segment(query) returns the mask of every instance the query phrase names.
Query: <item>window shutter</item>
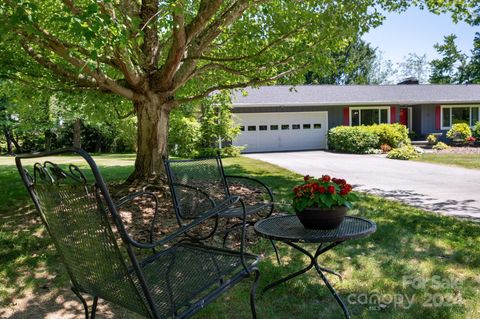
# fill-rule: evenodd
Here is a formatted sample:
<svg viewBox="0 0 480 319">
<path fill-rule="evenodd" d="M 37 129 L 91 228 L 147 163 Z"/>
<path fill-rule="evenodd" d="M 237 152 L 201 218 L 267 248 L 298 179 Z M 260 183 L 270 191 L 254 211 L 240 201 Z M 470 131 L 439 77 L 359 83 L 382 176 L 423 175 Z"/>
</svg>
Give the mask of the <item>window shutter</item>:
<svg viewBox="0 0 480 319">
<path fill-rule="evenodd" d="M 441 106 L 439 105 L 438 104 L 435 108 L 435 129 L 437 130 L 441 130 Z"/>
<path fill-rule="evenodd" d="M 390 114 L 391 118 L 390 119 L 390 123 L 392 124 L 397 122 L 396 117 L 396 110 L 397 110 L 396 106 L 391 106 L 390 109 Z"/>
<path fill-rule="evenodd" d="M 350 126 L 350 121 L 349 116 L 350 114 L 349 107 L 344 107 L 343 112 L 343 125 L 346 126 Z"/>
</svg>

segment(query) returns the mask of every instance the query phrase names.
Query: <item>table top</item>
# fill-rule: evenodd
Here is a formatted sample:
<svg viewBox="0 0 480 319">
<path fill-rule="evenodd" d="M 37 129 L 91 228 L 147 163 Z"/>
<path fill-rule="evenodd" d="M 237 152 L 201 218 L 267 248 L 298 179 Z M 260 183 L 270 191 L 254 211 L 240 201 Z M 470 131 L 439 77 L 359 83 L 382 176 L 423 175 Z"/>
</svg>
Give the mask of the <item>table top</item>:
<svg viewBox="0 0 480 319">
<path fill-rule="evenodd" d="M 346 216 L 341 225 L 337 228 L 329 230 L 322 230 L 308 229 L 303 226 L 296 215 L 286 215 L 284 216 L 276 216 L 267 218 L 257 222 L 254 227 L 256 232 L 262 236 L 270 239 L 288 242 L 304 242 L 309 243 L 338 242 L 348 240 L 361 238 L 370 235 L 376 231 L 376 223 L 364 218 L 351 216 Z"/>
</svg>

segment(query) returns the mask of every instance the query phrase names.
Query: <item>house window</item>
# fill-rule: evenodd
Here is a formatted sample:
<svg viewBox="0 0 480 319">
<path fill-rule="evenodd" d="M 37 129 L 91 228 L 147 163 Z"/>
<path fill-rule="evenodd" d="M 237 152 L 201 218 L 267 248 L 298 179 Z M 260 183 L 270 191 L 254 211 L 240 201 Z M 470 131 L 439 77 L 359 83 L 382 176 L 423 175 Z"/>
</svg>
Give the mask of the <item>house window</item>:
<svg viewBox="0 0 480 319">
<path fill-rule="evenodd" d="M 259 130 L 262 131 L 266 131 L 267 129 L 267 125 L 259 125 Z"/>
<path fill-rule="evenodd" d="M 270 125 L 270 130 L 278 130 L 278 125 Z"/>
<path fill-rule="evenodd" d="M 321 124 L 319 123 L 315 124 L 313 124 L 313 128 L 316 129 L 320 129 L 321 128 Z"/>
<path fill-rule="evenodd" d="M 300 129 L 300 124 L 293 124 L 292 127 L 293 131 L 294 130 Z"/>
<path fill-rule="evenodd" d="M 303 124 L 303 129 L 310 129 L 311 128 L 311 124 Z"/>
<path fill-rule="evenodd" d="M 281 125 L 281 129 L 284 130 L 289 130 L 289 125 L 283 124 L 285 125 Z"/>
<path fill-rule="evenodd" d="M 357 107 L 355 108 L 350 108 L 350 126 L 368 125 L 384 123 L 390 123 L 390 107 Z"/>
<path fill-rule="evenodd" d="M 256 126 L 248 126 L 248 131 L 256 131 Z"/>
<path fill-rule="evenodd" d="M 462 123 L 466 123 L 471 126 L 474 126 L 477 121 L 479 121 L 480 115 L 480 108 L 477 106 L 464 106 L 458 105 L 460 106 L 442 106 L 442 110 L 441 115 L 442 119 L 441 121 L 442 125 L 442 129 L 449 129 L 453 124 Z"/>
<path fill-rule="evenodd" d="M 245 127 L 244 126 L 240 126 L 240 131 L 245 131 Z"/>
</svg>

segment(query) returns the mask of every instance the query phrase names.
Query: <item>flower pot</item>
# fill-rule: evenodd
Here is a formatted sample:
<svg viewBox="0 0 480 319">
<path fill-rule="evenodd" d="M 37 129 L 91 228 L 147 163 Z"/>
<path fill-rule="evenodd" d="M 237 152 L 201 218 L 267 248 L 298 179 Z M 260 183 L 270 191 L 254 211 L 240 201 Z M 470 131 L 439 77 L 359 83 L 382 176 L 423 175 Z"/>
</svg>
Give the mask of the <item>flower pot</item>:
<svg viewBox="0 0 480 319">
<path fill-rule="evenodd" d="M 313 207 L 307 208 L 302 211 L 296 212 L 298 218 L 305 228 L 312 229 L 333 229 L 338 227 L 342 223 L 347 212 L 348 208 L 344 206 L 336 206 L 338 207 L 327 208 L 323 208 Z"/>
</svg>

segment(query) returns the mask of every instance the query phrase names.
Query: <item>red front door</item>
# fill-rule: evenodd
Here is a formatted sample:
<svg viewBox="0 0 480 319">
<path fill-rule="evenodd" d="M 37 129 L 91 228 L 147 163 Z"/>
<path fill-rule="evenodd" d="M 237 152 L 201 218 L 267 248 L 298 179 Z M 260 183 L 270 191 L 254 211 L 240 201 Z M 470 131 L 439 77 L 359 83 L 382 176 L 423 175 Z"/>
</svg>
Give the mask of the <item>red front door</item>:
<svg viewBox="0 0 480 319">
<path fill-rule="evenodd" d="M 399 113 L 399 123 L 404 125 L 408 127 L 408 108 L 400 108 Z"/>
</svg>

